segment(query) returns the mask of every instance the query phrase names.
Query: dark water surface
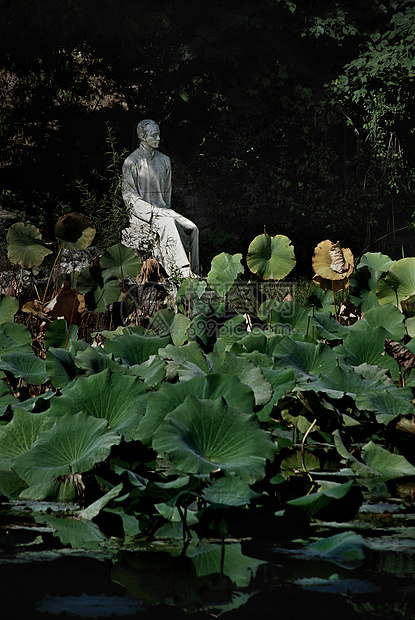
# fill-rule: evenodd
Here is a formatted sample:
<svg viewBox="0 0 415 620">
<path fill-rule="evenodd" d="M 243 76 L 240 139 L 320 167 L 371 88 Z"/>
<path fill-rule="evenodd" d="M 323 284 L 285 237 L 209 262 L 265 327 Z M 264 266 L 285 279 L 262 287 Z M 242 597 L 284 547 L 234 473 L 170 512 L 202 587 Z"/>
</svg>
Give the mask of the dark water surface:
<svg viewBox="0 0 415 620">
<path fill-rule="evenodd" d="M 387 511 L 382 524 L 359 521 L 344 523 L 320 523 L 313 526 L 317 537 L 350 532 L 347 541 L 327 554 L 309 554 L 300 541 L 285 546 L 280 542 L 248 539 L 226 541 L 224 558 L 220 541 L 192 542 L 185 550 L 179 542 L 159 541 L 120 547 L 116 540 L 92 549 L 74 549 L 64 546 L 49 527 L 28 513 L 21 514 L 5 509 L 0 515 L 0 619 L 106 618 L 177 619 L 185 618 L 202 619 L 221 617 L 231 620 L 271 619 L 275 620 L 381 618 L 410 620 L 415 617 L 415 523 L 408 517 L 403 521 Z"/>
</svg>

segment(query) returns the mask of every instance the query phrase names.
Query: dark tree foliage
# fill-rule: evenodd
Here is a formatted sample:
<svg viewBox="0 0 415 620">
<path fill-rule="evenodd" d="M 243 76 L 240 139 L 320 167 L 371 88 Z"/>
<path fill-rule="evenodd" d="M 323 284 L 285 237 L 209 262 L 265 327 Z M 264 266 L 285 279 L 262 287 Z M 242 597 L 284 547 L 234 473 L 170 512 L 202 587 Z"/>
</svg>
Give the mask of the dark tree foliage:
<svg viewBox="0 0 415 620">
<path fill-rule="evenodd" d="M 37 2 L 0 0 L 0 207 L 16 210 L 35 223 L 46 227 L 65 208 L 82 210 L 75 180 L 94 185 L 97 177 L 90 173 L 95 169 L 103 173 L 107 167 L 105 124 L 112 126 L 121 150 L 135 148 L 135 125 L 141 118 L 154 118 L 162 126 L 162 150 L 172 156 L 174 168 L 175 207 L 192 215 L 202 229 L 203 264 L 207 267 L 212 256 L 221 251 L 244 252 L 255 233 L 285 233 L 293 239 L 301 268 L 309 263 L 311 247 L 324 238 L 338 239 L 357 253 L 369 245 L 371 250 L 389 249 L 374 242 L 408 223 L 412 213 L 411 185 L 415 166 L 412 145 L 414 62 L 414 8 L 407 0 L 339 0 L 335 3 L 303 0 L 141 0 L 73 0 L 63 3 L 47 0 Z"/>
</svg>

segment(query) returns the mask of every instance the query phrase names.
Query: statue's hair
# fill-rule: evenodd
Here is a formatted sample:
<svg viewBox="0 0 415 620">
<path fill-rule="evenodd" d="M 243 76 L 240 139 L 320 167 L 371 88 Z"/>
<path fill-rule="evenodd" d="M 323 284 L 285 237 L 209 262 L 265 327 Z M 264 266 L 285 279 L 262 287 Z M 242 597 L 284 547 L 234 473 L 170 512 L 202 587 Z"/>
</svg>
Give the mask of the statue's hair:
<svg viewBox="0 0 415 620">
<path fill-rule="evenodd" d="M 154 125 L 158 127 L 157 123 L 154 120 L 146 119 L 139 122 L 137 128 L 137 133 L 138 137 L 140 140 L 145 139 L 147 134 L 149 124 L 150 125 Z"/>
</svg>

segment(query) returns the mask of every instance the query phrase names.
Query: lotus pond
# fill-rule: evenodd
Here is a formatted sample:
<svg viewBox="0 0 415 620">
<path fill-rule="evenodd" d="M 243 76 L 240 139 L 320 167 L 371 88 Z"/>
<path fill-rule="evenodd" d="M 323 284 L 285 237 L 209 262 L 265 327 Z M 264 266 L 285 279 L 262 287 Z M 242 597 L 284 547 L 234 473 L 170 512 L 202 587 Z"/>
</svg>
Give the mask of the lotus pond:
<svg viewBox="0 0 415 620">
<path fill-rule="evenodd" d="M 242 256 L 223 253 L 214 259 L 206 280 L 188 278 L 177 290 L 177 308 L 161 307 L 150 314 L 139 301 L 142 290 L 135 279 L 142 265 L 132 251 L 120 245 L 110 248 L 95 265 L 56 279 L 48 299 L 49 279 L 42 295 L 34 281 L 35 300 L 0 296 L 0 410 L 1 576 L 2 610 L 6 618 L 89 617 L 216 617 L 223 614 L 230 618 L 260 617 L 325 618 L 338 614 L 350 618 L 415 618 L 415 594 L 412 582 L 415 541 L 415 411 L 414 406 L 415 326 L 410 301 L 415 294 L 415 257 L 395 261 L 380 253 L 365 253 L 356 266 L 351 252 L 327 241 L 317 245 L 313 259 L 316 285 L 304 304 L 277 295 L 262 300 L 257 280 L 241 284 Z M 252 242 L 246 261 L 255 278 L 281 280 L 295 266 L 294 252 L 287 237 L 262 235 Z M 17 225 L 9 239 L 13 261 L 31 268 L 45 256 L 38 233 Z M 103 330 L 100 317 L 103 312 L 112 314 L 109 328 Z M 79 239 L 92 238 L 89 225 L 79 229 Z M 92 336 L 85 326 L 93 320 L 97 328 Z M 65 240 L 66 228 L 62 229 L 58 253 Z"/>
<path fill-rule="evenodd" d="M 74 509 L 66 504 L 22 501 L 2 506 L 1 521 L 0 589 L 2 617 L 44 619 L 56 617 L 85 618 L 211 618 L 222 616 L 230 619 L 267 618 L 295 618 L 328 619 L 336 615 L 341 618 L 415 618 L 415 596 L 413 578 L 415 567 L 415 519 L 402 501 L 364 502 L 357 518 L 346 523 L 320 521 L 302 528 L 303 539 L 289 542 L 278 524 L 275 532 L 270 518 L 257 523 L 256 535 L 242 539 L 192 541 L 186 544 L 162 537 L 152 542 L 136 539 L 128 541 L 112 538 L 106 540 L 95 531 L 95 543 L 84 523 L 69 516 Z"/>
</svg>

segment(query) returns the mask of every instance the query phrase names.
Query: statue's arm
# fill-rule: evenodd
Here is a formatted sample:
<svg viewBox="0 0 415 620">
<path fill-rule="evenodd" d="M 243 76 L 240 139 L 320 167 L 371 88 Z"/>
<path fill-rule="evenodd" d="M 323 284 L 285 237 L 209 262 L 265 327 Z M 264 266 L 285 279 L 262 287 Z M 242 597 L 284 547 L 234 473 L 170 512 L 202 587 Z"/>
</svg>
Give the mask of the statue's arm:
<svg viewBox="0 0 415 620">
<path fill-rule="evenodd" d="M 138 212 L 151 208 L 151 205 L 140 196 L 138 185 L 135 178 L 136 174 L 135 170 L 137 165 L 136 163 L 127 158 L 123 164 L 122 173 L 122 194 L 125 204 L 133 210 L 135 209 Z"/>
<path fill-rule="evenodd" d="M 171 208 L 171 200 L 172 186 L 172 182 L 171 163 L 170 158 L 167 157 L 166 165 L 165 186 L 166 187 L 165 192 L 164 199 L 168 208 Z"/>
</svg>

